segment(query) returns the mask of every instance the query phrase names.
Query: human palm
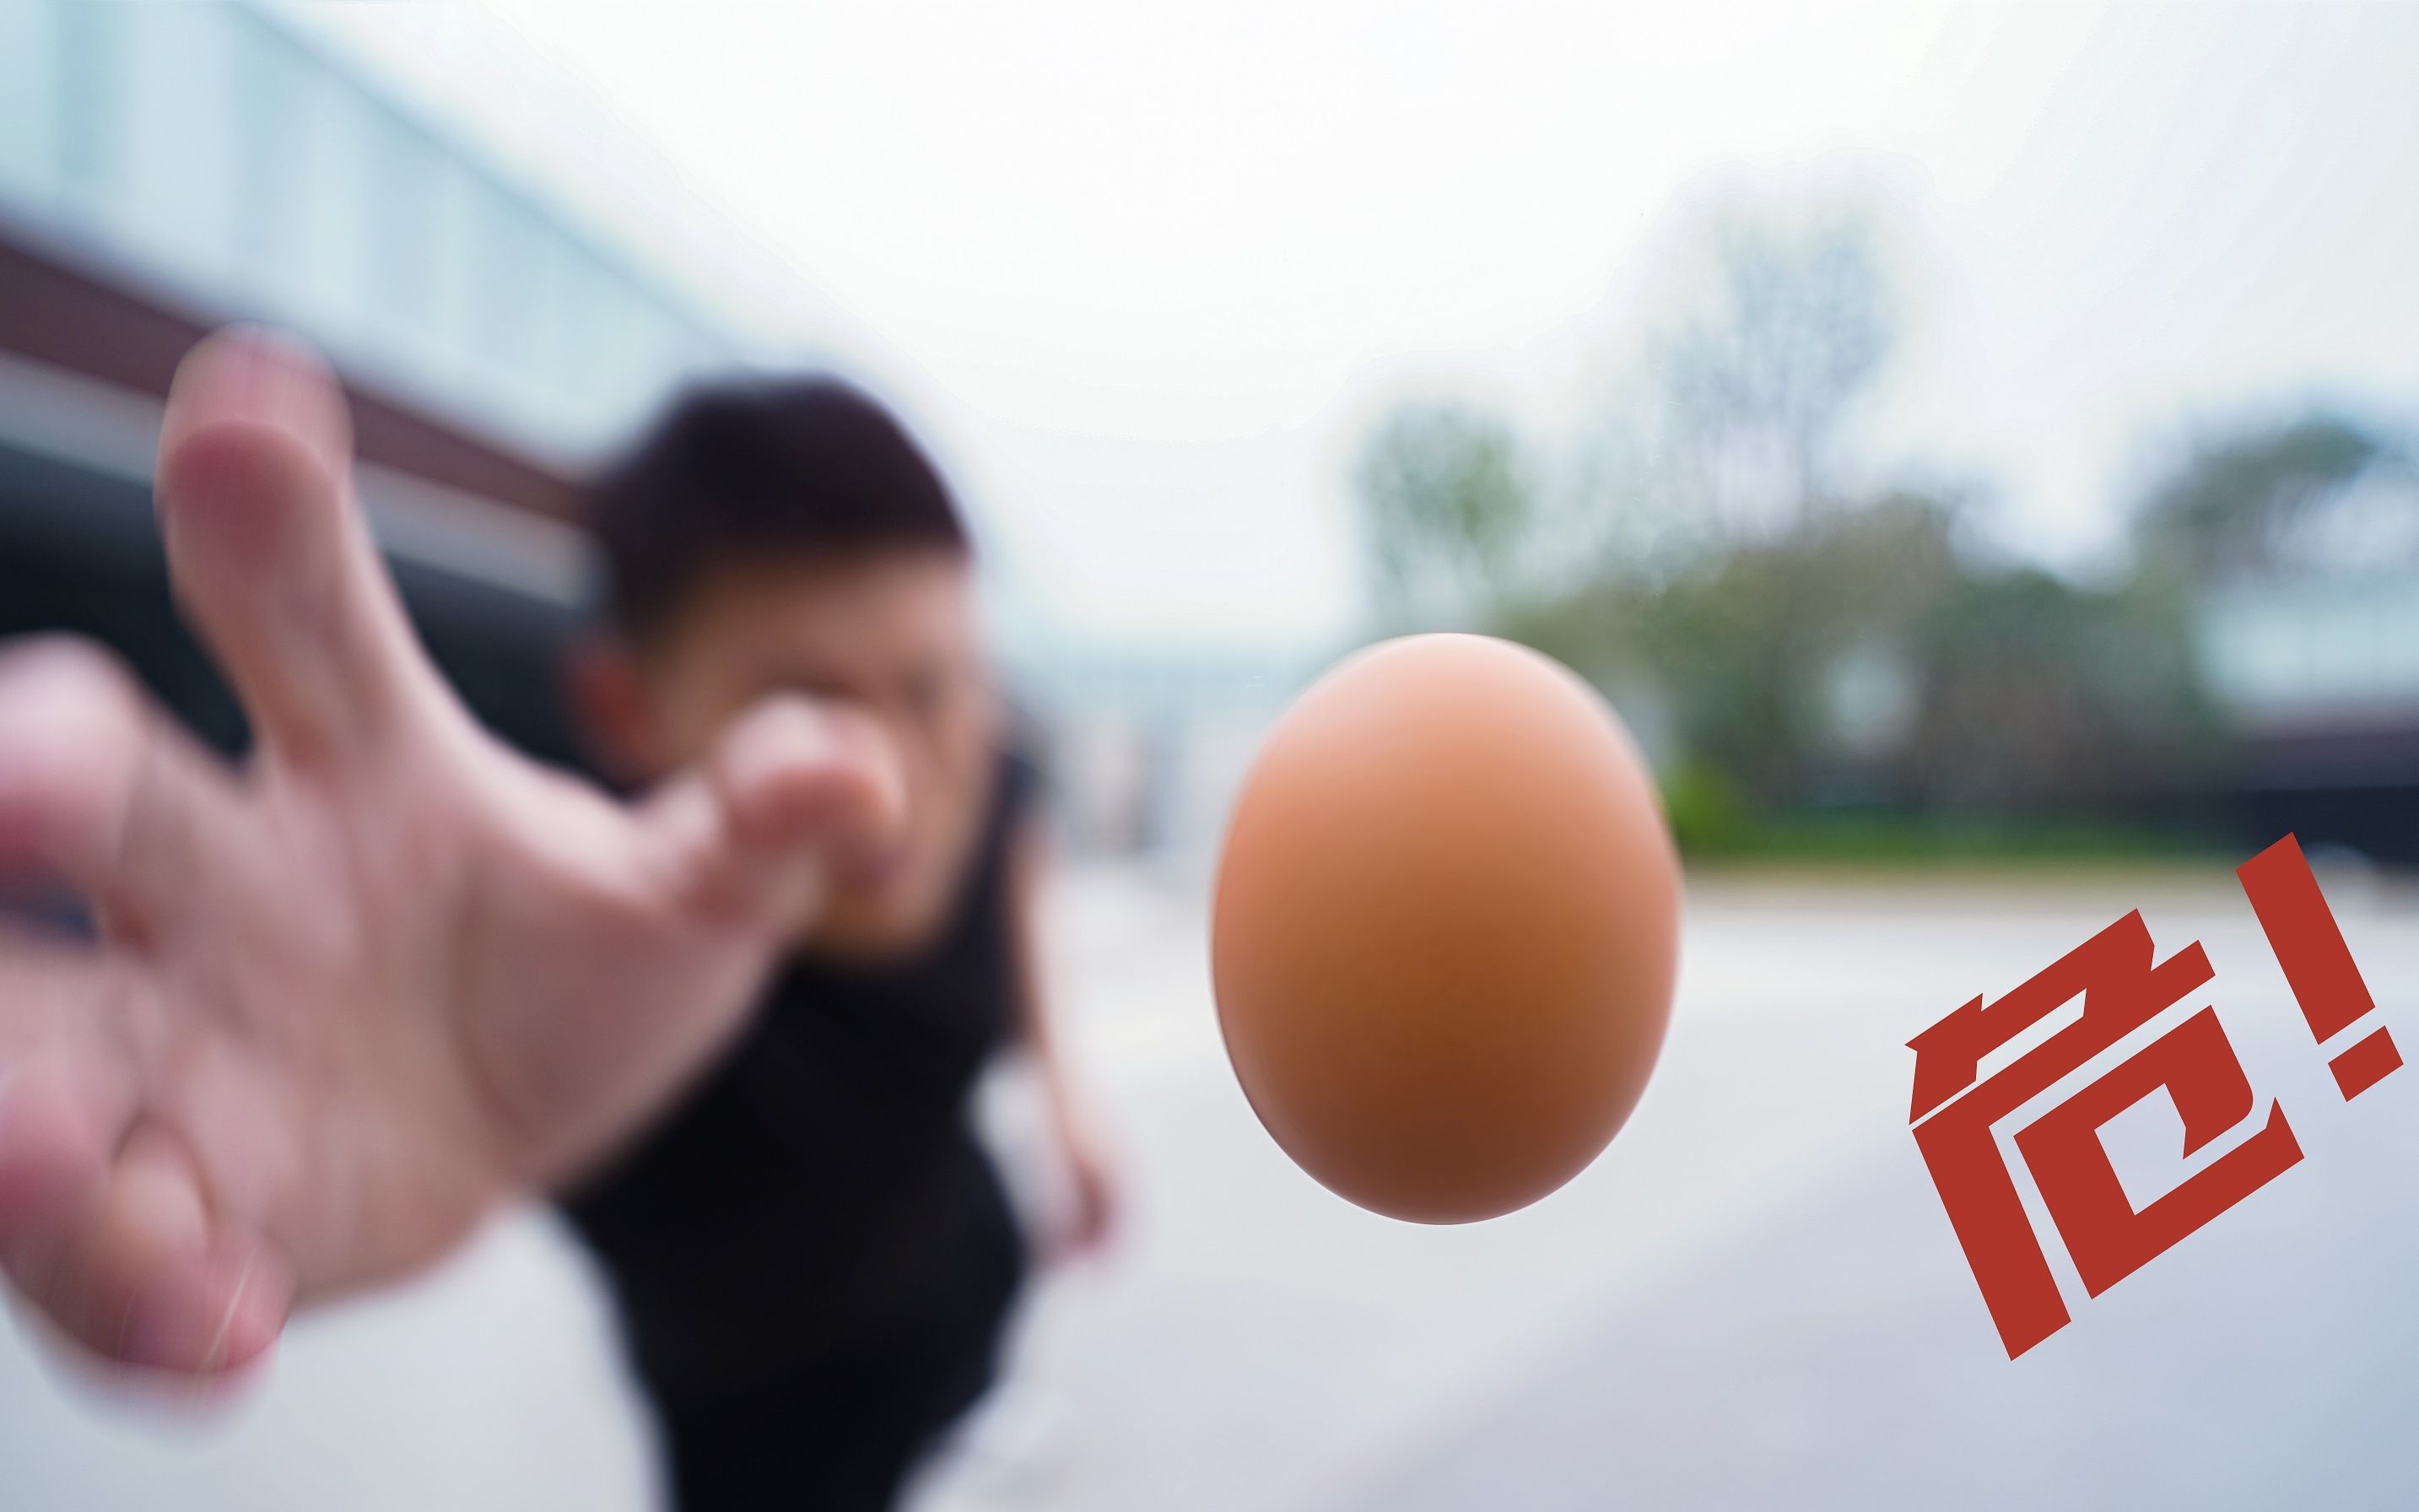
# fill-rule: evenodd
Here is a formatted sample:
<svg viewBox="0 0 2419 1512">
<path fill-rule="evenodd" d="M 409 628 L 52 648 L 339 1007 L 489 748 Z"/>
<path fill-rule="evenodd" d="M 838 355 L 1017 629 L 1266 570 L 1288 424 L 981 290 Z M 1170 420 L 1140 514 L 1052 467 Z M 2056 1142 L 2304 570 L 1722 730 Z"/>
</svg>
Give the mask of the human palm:
<svg viewBox="0 0 2419 1512">
<path fill-rule="evenodd" d="M 104 654 L 79 642 L 43 640 L 0 650 L 0 878 L 62 883 L 88 901 L 100 930 L 92 944 L 21 930 L 0 933 L 0 1261 L 18 1288 L 68 1335 L 112 1359 L 193 1373 L 228 1370 L 268 1349 L 295 1303 L 406 1273 L 447 1251 L 501 1199 L 569 1176 L 658 1106 L 737 1029 L 771 961 L 815 908 L 825 856 L 877 841 L 898 808 L 896 775 L 874 726 L 841 708 L 775 700 L 738 721 L 705 765 L 630 806 L 516 756 L 475 726 L 420 651 L 349 491 L 349 428 L 340 392 L 315 362 L 271 338 L 214 336 L 180 368 L 163 424 L 158 482 L 161 522 L 179 603 L 220 658 L 253 717 L 254 751 L 234 770 L 193 744 Z"/>
</svg>

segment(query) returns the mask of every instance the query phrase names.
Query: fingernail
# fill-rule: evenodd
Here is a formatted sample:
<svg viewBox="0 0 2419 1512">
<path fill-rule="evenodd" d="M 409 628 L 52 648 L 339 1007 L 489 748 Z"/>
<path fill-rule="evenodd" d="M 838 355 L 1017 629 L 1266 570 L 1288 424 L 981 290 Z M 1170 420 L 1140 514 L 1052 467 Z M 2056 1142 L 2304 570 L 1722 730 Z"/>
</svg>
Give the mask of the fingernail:
<svg viewBox="0 0 2419 1512">
<path fill-rule="evenodd" d="M 243 1257 L 216 1257 L 197 1270 L 140 1286 L 127 1311 L 116 1354 L 131 1365 L 188 1373 L 214 1374 L 259 1354 L 274 1338 L 285 1315 L 287 1294 L 281 1269 L 255 1251 Z"/>
<path fill-rule="evenodd" d="M 248 1257 L 239 1272 L 218 1325 L 204 1354 L 202 1367 L 206 1372 L 220 1369 L 225 1361 L 230 1335 L 243 1307 L 257 1270 L 256 1260 Z"/>
<path fill-rule="evenodd" d="M 249 1265 L 242 1287 L 232 1300 L 210 1369 L 230 1369 L 254 1360 L 275 1343 L 292 1306 L 292 1285 L 285 1266 L 271 1256 L 260 1255 Z"/>
</svg>

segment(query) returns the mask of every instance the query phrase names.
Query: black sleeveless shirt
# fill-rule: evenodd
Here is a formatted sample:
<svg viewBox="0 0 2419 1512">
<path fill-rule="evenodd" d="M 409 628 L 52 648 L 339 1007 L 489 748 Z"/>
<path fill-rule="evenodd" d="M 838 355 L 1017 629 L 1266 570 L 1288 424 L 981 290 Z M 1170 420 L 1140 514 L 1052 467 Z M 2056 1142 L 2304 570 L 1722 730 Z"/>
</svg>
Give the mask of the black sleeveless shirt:
<svg viewBox="0 0 2419 1512">
<path fill-rule="evenodd" d="M 930 949 L 904 961 L 855 969 L 800 959 L 778 974 L 746 1034 L 667 1121 L 563 1206 L 609 1273 L 640 1376 L 660 1403 L 781 1387 L 866 1360 L 987 1361 L 1025 1269 L 1023 1244 L 997 1175 L 971 1133 L 967 1103 L 977 1076 L 1016 1031 L 1018 988 L 1008 906 L 1009 846 L 1034 786 L 1031 766 L 1009 755 L 949 921 Z"/>
</svg>

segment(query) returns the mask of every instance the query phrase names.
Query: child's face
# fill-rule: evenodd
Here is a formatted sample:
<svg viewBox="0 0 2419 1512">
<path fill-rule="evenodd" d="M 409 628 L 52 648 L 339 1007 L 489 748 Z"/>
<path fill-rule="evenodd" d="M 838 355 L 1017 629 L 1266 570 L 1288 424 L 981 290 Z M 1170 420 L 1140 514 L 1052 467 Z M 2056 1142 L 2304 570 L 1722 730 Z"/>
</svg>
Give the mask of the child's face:
<svg viewBox="0 0 2419 1512">
<path fill-rule="evenodd" d="M 786 690 L 851 704 L 877 718 L 896 748 L 906 792 L 902 823 L 879 849 L 837 857 L 832 894 L 801 943 L 817 951 L 862 959 L 912 950 L 932 939 L 955 897 L 990 800 L 1001 732 L 1001 708 L 981 646 L 969 563 L 957 552 L 906 549 L 816 563 L 777 560 L 716 567 L 654 644 L 628 658 L 627 733 L 615 741 L 643 773 L 666 773 L 701 759 L 729 722 L 763 696 Z"/>
</svg>

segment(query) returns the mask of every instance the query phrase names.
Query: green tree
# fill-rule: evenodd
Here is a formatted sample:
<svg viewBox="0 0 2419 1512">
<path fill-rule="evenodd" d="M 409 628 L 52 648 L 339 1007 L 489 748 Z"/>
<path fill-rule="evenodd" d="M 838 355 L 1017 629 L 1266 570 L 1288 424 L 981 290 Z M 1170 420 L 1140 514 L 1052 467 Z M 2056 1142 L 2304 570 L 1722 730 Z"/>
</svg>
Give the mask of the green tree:
<svg viewBox="0 0 2419 1512">
<path fill-rule="evenodd" d="M 2136 515 L 2137 544 L 2146 562 L 2197 584 L 2274 572 L 2288 562 L 2295 535 L 2320 505 L 2375 467 L 2411 465 L 2401 451 L 2375 431 L 2340 415 L 2318 412 L 2206 442 L 2149 493 Z"/>
<path fill-rule="evenodd" d="M 2152 792 L 2186 785 L 2223 755 L 2191 654 L 2185 600 L 2140 579 L 2103 591 L 2078 587 L 2037 568 L 1965 575 L 1934 605 L 1917 631 L 1923 652 L 1918 718 L 1903 757 L 1908 799 L 1930 814 L 1998 819 L 2108 810 Z"/>
<path fill-rule="evenodd" d="M 1651 339 L 1646 355 L 1646 435 L 1629 440 L 1636 465 L 1626 482 L 1716 541 L 1788 533 L 1806 520 L 1854 504 L 1843 477 L 1846 424 L 1887 364 L 1894 342 L 1887 279 L 1868 224 L 1860 216 L 1845 212 L 1797 225 L 1739 213 L 1715 227 L 1707 253 L 1716 276 L 1710 296 Z"/>
<path fill-rule="evenodd" d="M 1846 794 L 1913 815 L 1999 822 L 2093 811 L 2188 776 L 2221 749 L 2189 649 L 2193 582 L 2273 562 L 2319 502 L 2393 454 L 2372 436 L 2323 416 L 2209 447 L 2157 491 L 2141 512 L 2147 570 L 2111 589 L 2084 588 L 2035 568 L 1985 568 L 1959 551 L 1965 494 L 1864 482 L 1853 443 L 1856 414 L 1887 366 L 1893 335 L 1887 281 L 1865 221 L 1847 212 L 1804 222 L 1733 216 L 1707 239 L 1711 289 L 1642 346 L 1621 400 L 1606 407 L 1574 469 L 1541 470 L 1502 421 L 1459 405 L 1398 409 L 1371 436 L 1357 474 L 1387 626 L 1478 624 L 1539 647 L 1608 688 L 1645 690 L 1674 759 L 1665 773 L 1678 825 L 1730 844 Z"/>
<path fill-rule="evenodd" d="M 1364 447 L 1355 476 L 1371 544 L 1379 615 L 1388 629 L 1483 623 L 1513 594 L 1512 565 L 1533 514 L 1533 489 L 1517 436 L 1502 420 L 1458 403 L 1417 403 L 1401 407 L 1386 417 Z"/>
</svg>

